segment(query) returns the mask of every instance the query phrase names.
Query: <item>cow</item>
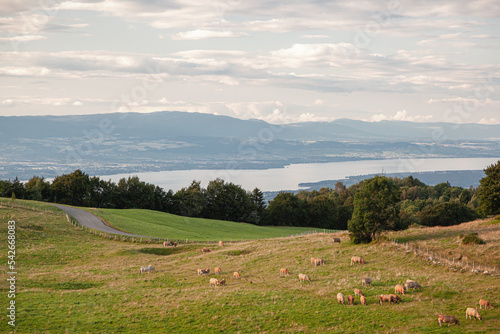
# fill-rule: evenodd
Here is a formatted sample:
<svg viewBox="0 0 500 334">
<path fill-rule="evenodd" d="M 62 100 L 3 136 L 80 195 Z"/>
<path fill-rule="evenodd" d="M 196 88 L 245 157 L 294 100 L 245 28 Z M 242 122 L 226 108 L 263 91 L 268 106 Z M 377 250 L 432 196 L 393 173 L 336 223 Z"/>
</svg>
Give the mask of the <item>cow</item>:
<svg viewBox="0 0 500 334">
<path fill-rule="evenodd" d="M 290 275 L 289 271 L 287 271 L 289 270 L 285 268 L 281 268 L 280 271 L 280 276 L 286 275 Z"/>
<path fill-rule="evenodd" d="M 401 297 L 398 295 L 394 294 L 390 294 L 390 295 L 394 300 L 395 303 L 401 302 Z"/>
<path fill-rule="evenodd" d="M 148 272 L 148 274 L 155 270 L 155 268 L 151 265 L 150 265 L 146 267 L 140 267 L 140 272 L 141 274 L 145 272 Z"/>
<path fill-rule="evenodd" d="M 473 316 L 475 320 L 478 319 L 482 321 L 482 319 L 481 314 L 480 316 L 477 310 L 478 309 L 472 308 L 467 308 L 466 311 L 466 320 L 468 316 L 471 320 Z"/>
<path fill-rule="evenodd" d="M 220 240 L 218 244 L 220 245 L 218 246 L 222 246 L 220 247 L 224 246 L 224 245 L 223 241 Z"/>
<path fill-rule="evenodd" d="M 398 284 L 398 285 L 395 286 L 395 292 L 396 294 L 401 293 L 399 294 L 405 295 L 405 290 L 404 286 Z"/>
<path fill-rule="evenodd" d="M 318 258 L 314 260 L 314 264 L 315 266 L 320 265 L 324 265 L 325 263 L 323 259 L 320 259 Z"/>
<path fill-rule="evenodd" d="M 216 267 L 214 271 L 215 271 L 215 274 L 220 274 L 221 270 L 221 268 L 220 267 Z"/>
<path fill-rule="evenodd" d="M 493 309 L 493 307 L 489 300 L 480 299 L 479 301 L 480 309 L 481 309 L 483 305 L 485 308 L 485 309 L 489 308 Z"/>
<path fill-rule="evenodd" d="M 351 265 L 353 265 L 355 263 L 365 264 L 365 262 L 361 257 L 357 256 L 353 256 L 351 259 Z"/>
<path fill-rule="evenodd" d="M 166 240 L 163 244 L 163 247 L 172 246 L 176 247 L 177 246 L 177 242 L 167 241 Z"/>
<path fill-rule="evenodd" d="M 219 281 L 219 285 L 221 285 L 225 286 L 226 285 L 226 281 L 227 280 L 223 279 Z"/>
<path fill-rule="evenodd" d="M 300 273 L 298 276 L 299 280 L 299 282 L 307 281 L 311 282 L 310 277 L 309 279 L 308 275 Z"/>
<path fill-rule="evenodd" d="M 208 275 L 210 271 L 210 269 L 208 268 L 204 269 L 198 269 L 197 271 L 198 275 Z"/>
<path fill-rule="evenodd" d="M 366 286 L 370 285 L 371 287 L 372 280 L 369 278 L 363 278 L 362 281 L 362 286 Z"/>
<path fill-rule="evenodd" d="M 408 291 L 411 287 L 413 290 L 417 289 L 421 289 L 421 286 L 415 281 L 411 280 L 407 280 L 404 285 L 405 290 Z"/>
<path fill-rule="evenodd" d="M 210 249 L 206 248 L 202 248 L 202 251 L 201 249 L 202 253 L 206 253 L 211 252 Z"/>
<path fill-rule="evenodd" d="M 391 303 L 392 303 L 396 302 L 395 298 L 391 295 L 379 295 L 379 302 L 381 306 L 382 304 L 382 303 L 387 301 Z"/>
<path fill-rule="evenodd" d="M 311 261 L 310 259 L 311 264 L 315 264 L 315 260 L 317 260 L 313 257 L 311 257 Z"/>
<path fill-rule="evenodd" d="M 214 278 L 210 278 L 210 286 L 214 285 L 214 287 L 217 285 L 219 285 L 219 283 L 218 279 Z"/>
<path fill-rule="evenodd" d="M 240 274 L 238 272 L 234 272 L 233 274 L 233 278 L 239 279 L 240 278 Z"/>
<path fill-rule="evenodd" d="M 340 244 L 341 243 L 341 239 L 336 237 L 332 238 L 332 240 L 333 244 L 338 243 Z"/>
<path fill-rule="evenodd" d="M 341 304 L 345 305 L 345 299 L 343 294 L 339 292 L 337 295 L 337 299 L 338 303 L 343 303 Z"/>
<path fill-rule="evenodd" d="M 348 295 L 348 296 L 347 298 L 350 305 L 354 305 L 354 297 L 352 295 Z"/>
<path fill-rule="evenodd" d="M 354 290 L 355 296 L 364 296 L 363 292 L 362 291 L 362 290 L 355 288 Z"/>
<path fill-rule="evenodd" d="M 449 315 L 438 315 L 438 322 L 439 326 L 442 326 L 442 323 L 448 323 L 448 328 L 450 325 L 450 324 L 454 323 L 458 325 L 460 325 L 459 321 L 455 316 Z"/>
<path fill-rule="evenodd" d="M 365 296 L 361 295 L 360 300 L 362 305 L 366 305 L 366 300 Z"/>
</svg>

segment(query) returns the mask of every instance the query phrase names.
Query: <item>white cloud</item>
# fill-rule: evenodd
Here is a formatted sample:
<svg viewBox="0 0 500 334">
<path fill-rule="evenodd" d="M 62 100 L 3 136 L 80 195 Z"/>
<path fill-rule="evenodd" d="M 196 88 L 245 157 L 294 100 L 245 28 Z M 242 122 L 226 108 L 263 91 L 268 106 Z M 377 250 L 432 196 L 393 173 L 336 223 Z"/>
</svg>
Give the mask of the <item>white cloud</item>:
<svg viewBox="0 0 500 334">
<path fill-rule="evenodd" d="M 482 124 L 500 124 L 500 121 L 494 118 L 483 118 L 477 123 Z"/>
<path fill-rule="evenodd" d="M 178 33 L 171 38 L 177 40 L 196 40 L 210 38 L 222 38 L 235 37 L 248 36 L 248 33 L 238 33 L 230 31 L 224 31 L 202 30 L 195 30 L 191 31 L 183 32 Z"/>
<path fill-rule="evenodd" d="M 433 119 L 433 115 L 409 115 L 407 111 L 403 109 L 404 110 L 397 111 L 393 116 L 389 116 L 385 114 L 382 114 L 382 113 L 374 115 L 370 117 L 369 121 L 375 122 L 379 122 L 385 120 L 405 121 L 414 122 L 424 122 L 429 121 Z"/>
</svg>

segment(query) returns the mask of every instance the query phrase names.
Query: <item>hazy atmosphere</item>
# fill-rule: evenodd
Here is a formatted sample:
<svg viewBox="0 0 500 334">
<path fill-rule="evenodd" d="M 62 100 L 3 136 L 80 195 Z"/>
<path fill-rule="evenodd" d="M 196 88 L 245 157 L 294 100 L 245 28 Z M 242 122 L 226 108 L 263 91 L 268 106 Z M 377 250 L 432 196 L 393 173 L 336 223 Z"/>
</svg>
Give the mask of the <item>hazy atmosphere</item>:
<svg viewBox="0 0 500 334">
<path fill-rule="evenodd" d="M 169 110 L 209 113 L 247 119 L 257 118 L 272 123 L 288 123 L 302 121 L 328 121 L 345 118 L 369 121 L 391 120 L 499 124 L 498 108 L 500 103 L 499 60 L 500 3 L 494 0 L 474 1 L 451 0 L 445 1 L 314 1 L 168 0 L 99 1 L 21 0 L 0 3 L 0 116 L 43 115 L 62 115 Z"/>
</svg>

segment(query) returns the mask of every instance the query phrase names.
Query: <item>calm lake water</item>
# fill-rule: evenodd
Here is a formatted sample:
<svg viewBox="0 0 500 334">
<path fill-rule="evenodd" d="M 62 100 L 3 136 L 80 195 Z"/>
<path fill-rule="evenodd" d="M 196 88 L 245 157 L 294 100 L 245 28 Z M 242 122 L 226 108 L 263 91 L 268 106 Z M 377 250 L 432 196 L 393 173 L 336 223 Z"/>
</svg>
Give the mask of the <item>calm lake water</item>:
<svg viewBox="0 0 500 334">
<path fill-rule="evenodd" d="M 257 170 L 184 170 L 105 175 L 99 177 L 102 179 L 117 182 L 122 178 L 132 176 L 138 176 L 142 181 L 159 186 L 166 190 L 171 189 L 175 191 L 190 185 L 193 180 L 201 181 L 202 187 L 206 187 L 209 181 L 219 178 L 240 185 L 247 190 L 251 190 L 256 187 L 263 191 L 295 190 L 299 188 L 299 183 L 341 179 L 351 176 L 379 173 L 418 172 L 455 170 L 481 170 L 492 164 L 496 163 L 500 158 L 438 158 L 436 159 L 392 159 L 303 164 L 293 164 L 280 168 Z"/>
</svg>

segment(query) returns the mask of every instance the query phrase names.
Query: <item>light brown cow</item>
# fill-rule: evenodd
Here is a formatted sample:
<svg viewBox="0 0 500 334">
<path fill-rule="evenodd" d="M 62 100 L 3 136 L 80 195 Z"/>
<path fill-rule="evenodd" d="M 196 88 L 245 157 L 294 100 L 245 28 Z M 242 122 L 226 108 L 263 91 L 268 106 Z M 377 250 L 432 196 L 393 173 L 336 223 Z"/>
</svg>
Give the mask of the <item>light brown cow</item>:
<svg viewBox="0 0 500 334">
<path fill-rule="evenodd" d="M 370 285 L 370 287 L 372 282 L 371 278 L 363 278 L 362 281 L 362 286 L 366 286 Z"/>
<path fill-rule="evenodd" d="M 299 280 L 299 282 L 301 282 L 306 281 L 311 282 L 310 277 L 309 279 L 308 275 L 300 273 L 298 276 Z"/>
<path fill-rule="evenodd" d="M 219 243 L 219 247 L 220 245 L 221 247 L 224 246 L 223 240 L 222 242 L 220 239 Z"/>
<path fill-rule="evenodd" d="M 354 305 L 354 297 L 352 295 L 348 295 L 348 296 L 347 298 L 350 305 Z"/>
<path fill-rule="evenodd" d="M 169 241 L 165 241 L 163 244 L 163 247 L 172 246 L 176 247 L 178 243 L 176 242 Z"/>
<path fill-rule="evenodd" d="M 405 290 L 404 286 L 400 285 L 396 285 L 395 288 L 395 293 L 398 294 L 398 293 L 404 295 L 405 295 Z"/>
<path fill-rule="evenodd" d="M 215 271 L 215 274 L 220 274 L 221 270 L 221 268 L 220 267 L 216 267 L 214 271 Z"/>
<path fill-rule="evenodd" d="M 477 310 L 478 309 L 472 308 L 467 308 L 466 311 L 466 320 L 468 316 L 471 320 L 473 316 L 475 320 L 477 319 L 482 320 L 481 314 L 480 316 Z"/>
<path fill-rule="evenodd" d="M 439 326 L 442 326 L 442 323 L 448 323 L 448 328 L 450 325 L 450 324 L 454 323 L 458 325 L 460 325 L 459 321 L 455 316 L 449 315 L 438 315 L 438 322 Z"/>
<path fill-rule="evenodd" d="M 382 303 L 387 301 L 391 303 L 392 303 L 396 302 L 393 296 L 391 295 L 379 295 L 379 302 L 381 306 L 382 304 Z"/>
<path fill-rule="evenodd" d="M 315 266 L 320 265 L 324 265 L 325 263 L 323 259 L 316 258 L 314 261 L 314 264 Z"/>
<path fill-rule="evenodd" d="M 366 298 L 362 295 L 361 294 L 360 300 L 362 305 L 366 305 Z"/>
<path fill-rule="evenodd" d="M 493 307 L 489 300 L 480 299 L 479 301 L 480 309 L 481 309 L 483 305 L 485 308 L 485 309 L 489 308 L 493 309 Z"/>
<path fill-rule="evenodd" d="M 340 244 L 341 243 L 341 239 L 336 237 L 332 238 L 332 240 L 333 244 L 338 243 Z"/>
<path fill-rule="evenodd" d="M 210 249 L 206 248 L 202 248 L 202 251 L 201 249 L 202 253 L 206 253 L 211 252 Z"/>
<path fill-rule="evenodd" d="M 339 292 L 337 295 L 337 299 L 338 303 L 340 303 L 344 305 L 345 305 L 345 298 L 343 294 Z"/>
<path fill-rule="evenodd" d="M 219 283 L 218 279 L 214 278 L 210 278 L 210 286 L 214 285 L 214 287 L 217 285 L 219 285 Z"/>
<path fill-rule="evenodd" d="M 205 269 L 198 269 L 197 271 L 199 276 L 200 275 L 205 275 L 209 274 L 210 270 L 211 269 L 207 268 Z"/>
<path fill-rule="evenodd" d="M 365 262 L 361 257 L 357 256 L 353 256 L 351 259 L 351 265 L 353 265 L 355 263 L 365 264 Z"/>
<path fill-rule="evenodd" d="M 362 291 L 362 290 L 355 288 L 354 290 L 355 296 L 364 296 L 363 292 Z"/>
<path fill-rule="evenodd" d="M 289 270 L 285 268 L 281 268 L 280 271 L 280 276 L 286 275 L 290 275 L 289 271 L 287 271 Z"/>
<path fill-rule="evenodd" d="M 240 274 L 238 272 L 234 272 L 233 274 L 233 278 L 239 279 L 240 278 Z"/>
<path fill-rule="evenodd" d="M 311 260 L 311 264 L 315 264 L 315 260 L 317 260 L 313 257 L 312 256 L 310 262 Z"/>
</svg>

